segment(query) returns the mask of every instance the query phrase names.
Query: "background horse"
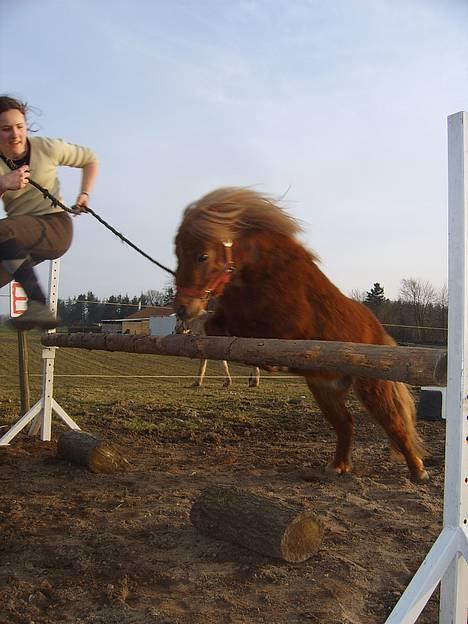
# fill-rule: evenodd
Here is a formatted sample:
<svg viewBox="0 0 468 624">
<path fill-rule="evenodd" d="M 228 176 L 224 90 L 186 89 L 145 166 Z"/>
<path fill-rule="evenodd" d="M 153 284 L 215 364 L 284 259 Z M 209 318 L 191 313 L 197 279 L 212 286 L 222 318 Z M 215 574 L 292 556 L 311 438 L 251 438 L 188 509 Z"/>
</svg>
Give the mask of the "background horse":
<svg viewBox="0 0 468 624">
<path fill-rule="evenodd" d="M 178 315 L 185 319 L 195 318 L 205 309 L 210 296 L 217 296 L 217 307 L 205 325 L 206 334 L 246 337 L 325 340 L 387 345 L 396 344 L 368 308 L 342 294 L 317 266 L 317 258 L 295 238 L 301 229 L 295 220 L 267 197 L 243 188 L 221 188 L 206 195 L 186 208 L 175 240 L 178 263 L 176 274 L 176 304 Z M 409 390 L 404 383 L 319 372 L 291 371 L 303 376 L 323 413 L 335 430 L 337 437 L 335 455 L 327 468 L 338 473 L 350 472 L 354 423 L 346 405 L 346 398 L 351 388 L 366 409 L 384 429 L 393 448 L 403 455 L 413 478 L 419 482 L 428 478 L 422 459 L 423 449 L 415 428 L 415 405 Z"/>
<path fill-rule="evenodd" d="M 214 312 L 208 311 L 203 311 L 200 315 L 190 320 L 183 321 L 179 321 L 176 325 L 175 333 L 183 334 L 206 335 L 205 324 L 207 320 Z M 196 379 L 191 386 L 200 388 L 203 384 L 208 362 L 208 360 L 201 357 Z M 260 369 L 257 367 L 252 367 L 249 374 L 248 383 L 249 387 L 258 387 L 260 382 Z M 226 360 L 222 360 L 222 364 L 224 372 L 223 387 L 228 387 L 233 384 L 228 363 Z"/>
</svg>

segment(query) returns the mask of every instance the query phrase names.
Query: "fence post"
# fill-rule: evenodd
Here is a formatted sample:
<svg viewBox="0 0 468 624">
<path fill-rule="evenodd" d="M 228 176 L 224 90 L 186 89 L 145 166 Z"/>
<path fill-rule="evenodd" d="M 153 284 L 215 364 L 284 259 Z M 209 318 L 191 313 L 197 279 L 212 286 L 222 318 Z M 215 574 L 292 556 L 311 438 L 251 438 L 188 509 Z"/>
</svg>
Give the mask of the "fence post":
<svg viewBox="0 0 468 624">
<path fill-rule="evenodd" d="M 29 360 L 27 336 L 25 331 L 18 331 L 18 344 L 19 376 L 21 411 L 22 416 L 23 415 L 30 410 L 30 397 L 29 374 Z"/>
</svg>

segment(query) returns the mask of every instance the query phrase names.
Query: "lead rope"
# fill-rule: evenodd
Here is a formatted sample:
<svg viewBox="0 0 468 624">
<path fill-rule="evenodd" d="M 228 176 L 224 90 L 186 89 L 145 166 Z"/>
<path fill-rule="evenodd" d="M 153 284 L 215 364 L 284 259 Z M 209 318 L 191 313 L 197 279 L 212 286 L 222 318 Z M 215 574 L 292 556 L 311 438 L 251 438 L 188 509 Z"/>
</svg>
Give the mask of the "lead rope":
<svg viewBox="0 0 468 624">
<path fill-rule="evenodd" d="M 86 211 L 92 215 L 97 220 L 108 229 L 116 236 L 144 257 L 171 275 L 175 276 L 175 272 L 157 261 L 142 250 L 114 228 L 97 214 L 95 211 L 88 207 L 86 207 Z M 50 193 L 50 192 L 35 181 L 29 178 L 29 183 L 38 190 L 40 191 L 45 199 L 49 199 L 54 207 L 58 206 L 68 213 L 77 214 L 73 209 L 68 207 Z M 15 170 L 17 167 L 13 161 L 2 156 L 2 158 L 11 170 Z"/>
</svg>

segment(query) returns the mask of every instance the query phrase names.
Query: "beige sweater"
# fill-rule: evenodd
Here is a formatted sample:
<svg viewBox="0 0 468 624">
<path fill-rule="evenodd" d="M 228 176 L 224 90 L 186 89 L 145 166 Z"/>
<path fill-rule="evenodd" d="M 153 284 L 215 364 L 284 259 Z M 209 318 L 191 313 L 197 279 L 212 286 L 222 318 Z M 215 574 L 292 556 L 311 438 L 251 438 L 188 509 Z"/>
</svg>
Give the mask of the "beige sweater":
<svg viewBox="0 0 468 624">
<path fill-rule="evenodd" d="M 38 183 L 45 188 L 55 197 L 61 201 L 63 200 L 60 194 L 60 185 L 57 175 L 57 166 L 67 166 L 81 168 L 93 162 L 98 162 L 95 154 L 88 148 L 68 143 L 60 139 L 54 139 L 34 136 L 28 138 L 30 145 L 30 163 L 31 179 Z M 17 191 L 6 191 L 2 197 L 6 213 L 10 217 L 24 215 L 43 215 L 58 212 L 62 212 L 62 208 L 52 206 L 50 200 L 44 198 L 40 191 L 29 184 L 24 188 Z M 11 171 L 4 161 L 0 158 L 0 175 L 4 175 Z"/>
</svg>

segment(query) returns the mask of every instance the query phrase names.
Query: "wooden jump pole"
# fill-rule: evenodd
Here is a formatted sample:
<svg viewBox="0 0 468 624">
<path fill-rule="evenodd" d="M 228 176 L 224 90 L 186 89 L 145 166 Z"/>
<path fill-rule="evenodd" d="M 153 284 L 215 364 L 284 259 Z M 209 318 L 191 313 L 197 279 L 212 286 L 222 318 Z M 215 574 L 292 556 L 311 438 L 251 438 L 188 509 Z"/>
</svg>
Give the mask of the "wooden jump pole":
<svg viewBox="0 0 468 624">
<path fill-rule="evenodd" d="M 43 335 L 42 344 L 49 347 L 82 348 L 92 350 L 100 350 L 188 357 L 200 359 L 224 360 L 258 366 L 262 368 L 285 367 L 294 372 L 311 371 L 338 372 L 353 376 L 377 378 L 405 382 L 412 385 L 421 386 L 427 385 L 442 386 L 446 384 L 447 355 L 445 350 L 417 347 L 402 347 L 326 341 L 197 336 L 189 335 L 149 336 L 110 334 L 75 334 L 70 335 L 60 334 Z"/>
</svg>

